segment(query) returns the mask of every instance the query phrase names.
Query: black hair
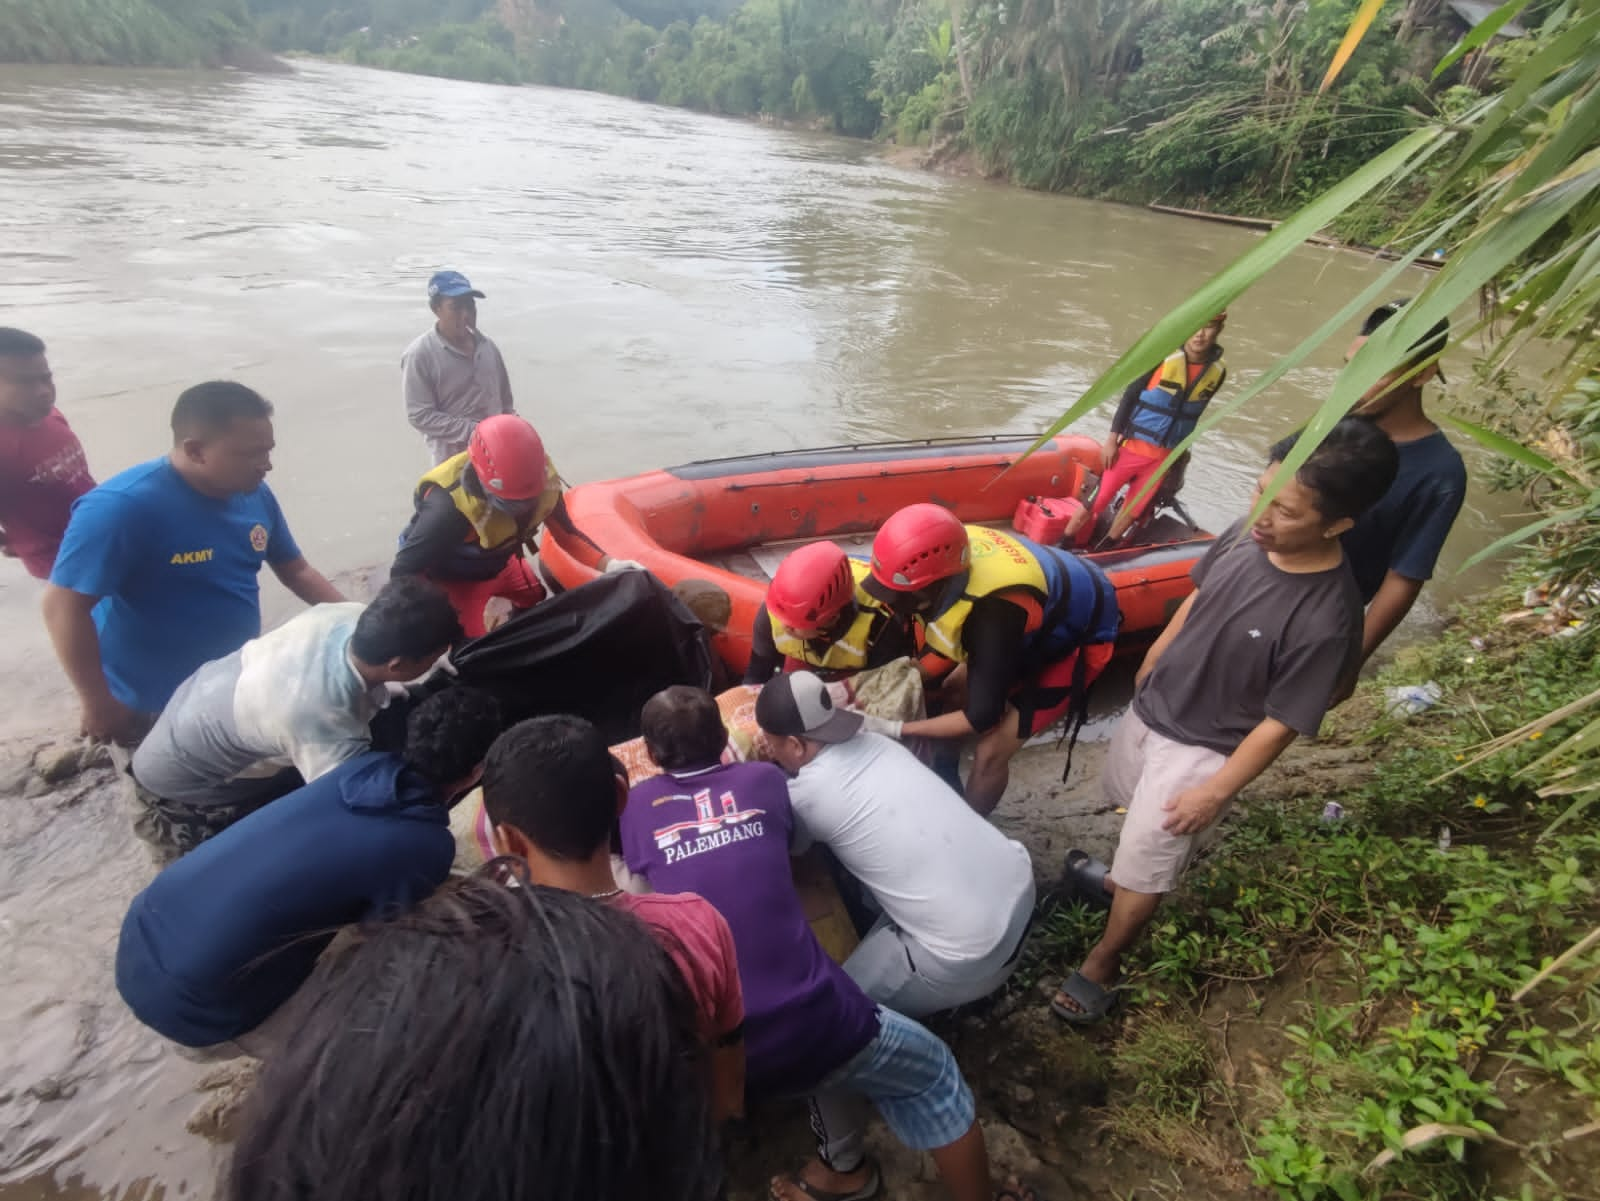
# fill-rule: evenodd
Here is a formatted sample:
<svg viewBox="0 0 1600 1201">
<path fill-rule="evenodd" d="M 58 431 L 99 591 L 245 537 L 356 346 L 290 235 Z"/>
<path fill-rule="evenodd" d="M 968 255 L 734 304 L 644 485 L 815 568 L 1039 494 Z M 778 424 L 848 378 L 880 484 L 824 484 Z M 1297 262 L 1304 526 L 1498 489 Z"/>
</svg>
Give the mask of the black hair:
<svg viewBox="0 0 1600 1201">
<path fill-rule="evenodd" d="M 180 441 L 187 437 L 215 435 L 226 431 L 235 421 L 243 419 L 268 419 L 274 414 L 273 406 L 257 392 L 243 384 L 232 381 L 209 381 L 191 387 L 180 394 L 171 415 L 171 426 L 175 439 Z"/>
<path fill-rule="evenodd" d="M 376 665 L 384 664 L 395 658 L 414 659 L 443 652 L 465 636 L 459 617 L 444 591 L 426 579 L 413 576 L 399 576 L 389 580 L 362 612 L 357 621 L 350 645 L 353 654 L 366 663 Z"/>
<path fill-rule="evenodd" d="M 427 698 L 409 714 L 406 724 L 406 744 L 402 755 L 407 765 L 436 785 L 450 784 L 468 776 L 485 758 L 501 729 L 503 718 L 500 706 L 492 695 L 479 689 L 456 685 Z"/>
<path fill-rule="evenodd" d="M 45 353 L 46 347 L 45 343 L 35 335 L 13 327 L 0 327 L 0 357 L 31 357 Z"/>
<path fill-rule="evenodd" d="M 640 922 L 621 910 L 570 893 L 521 883 L 512 888 L 481 874 L 447 886 L 402 918 L 366 929 L 324 958 L 296 1001 L 296 1034 L 265 1064 L 241 1118 L 241 1135 L 226 1174 L 225 1201 L 640 1201 L 713 1201 L 720 1179 L 709 1093 L 709 1069 L 694 1002 L 668 955 Z"/>
<path fill-rule="evenodd" d="M 1372 420 L 1362 417 L 1347 417 L 1340 420 L 1296 472 L 1295 479 L 1312 493 L 1317 509 L 1328 522 L 1357 517 L 1381 499 L 1393 483 L 1398 471 L 1398 453 L 1391 438 Z M 1282 463 L 1302 436 L 1303 428 L 1280 440 L 1269 449 L 1269 463 Z"/>
<path fill-rule="evenodd" d="M 564 860 L 585 860 L 609 840 L 616 821 L 617 781 L 612 756 L 602 735 L 592 723 L 573 715 L 535 717 L 515 724 L 498 738 L 487 756 L 483 780 L 484 806 L 492 823 L 517 828 L 547 855 Z"/>
<path fill-rule="evenodd" d="M 718 760 L 727 744 L 728 735 L 716 700 L 704 689 L 676 684 L 663 690 L 647 700 L 641 714 L 641 730 L 648 752 L 659 767 L 668 772 L 681 768 L 706 766 Z"/>
<path fill-rule="evenodd" d="M 1442 355 L 1447 345 L 1450 327 L 1448 318 L 1442 318 L 1407 349 L 1412 352 L 1402 366 L 1405 370 L 1436 359 Z M 1360 330 L 1360 336 L 1368 337 L 1411 302 L 1411 298 L 1396 298 L 1373 310 L 1365 319 Z"/>
</svg>

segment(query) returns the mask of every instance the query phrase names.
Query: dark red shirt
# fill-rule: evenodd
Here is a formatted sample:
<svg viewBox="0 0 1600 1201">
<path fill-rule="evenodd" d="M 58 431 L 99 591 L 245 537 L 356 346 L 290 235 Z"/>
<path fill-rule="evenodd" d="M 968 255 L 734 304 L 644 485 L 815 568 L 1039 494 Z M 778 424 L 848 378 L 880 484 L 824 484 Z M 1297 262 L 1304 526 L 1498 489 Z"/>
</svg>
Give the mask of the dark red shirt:
<svg viewBox="0 0 1600 1201">
<path fill-rule="evenodd" d="M 0 423 L 0 525 L 4 528 L 7 545 L 33 576 L 44 579 L 49 576 L 75 500 L 94 487 L 81 444 L 59 409 L 54 409 L 36 426 L 17 426 Z"/>
</svg>

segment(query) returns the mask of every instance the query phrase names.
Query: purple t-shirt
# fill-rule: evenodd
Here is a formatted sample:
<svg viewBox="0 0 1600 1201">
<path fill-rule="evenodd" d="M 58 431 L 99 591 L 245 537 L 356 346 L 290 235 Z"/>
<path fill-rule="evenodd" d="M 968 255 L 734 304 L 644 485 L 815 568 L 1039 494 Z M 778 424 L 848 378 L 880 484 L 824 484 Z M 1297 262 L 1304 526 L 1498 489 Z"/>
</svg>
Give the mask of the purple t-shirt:
<svg viewBox="0 0 1600 1201">
<path fill-rule="evenodd" d="M 623 852 L 628 869 L 645 877 L 657 893 L 699 893 L 721 913 L 732 931 L 744 997 L 748 1088 L 755 1094 L 803 1093 L 855 1056 L 877 1034 L 876 1006 L 824 951 L 808 924 L 792 878 L 788 852 L 794 826 L 786 780 L 779 768 L 767 763 L 736 763 L 653 778 L 634 787 L 621 820 Z"/>
</svg>

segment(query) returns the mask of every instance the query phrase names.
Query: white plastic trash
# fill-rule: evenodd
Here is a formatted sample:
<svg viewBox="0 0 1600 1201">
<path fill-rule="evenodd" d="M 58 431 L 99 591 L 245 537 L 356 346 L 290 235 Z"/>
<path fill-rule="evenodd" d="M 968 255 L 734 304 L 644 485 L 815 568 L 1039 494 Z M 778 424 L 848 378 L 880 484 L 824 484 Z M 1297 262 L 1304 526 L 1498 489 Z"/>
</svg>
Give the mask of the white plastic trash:
<svg viewBox="0 0 1600 1201">
<path fill-rule="evenodd" d="M 1385 701 L 1385 712 L 1390 715 L 1409 716 L 1419 714 L 1436 705 L 1442 697 L 1442 688 L 1435 682 L 1430 681 L 1421 684 L 1392 687 L 1384 689 Z"/>
</svg>

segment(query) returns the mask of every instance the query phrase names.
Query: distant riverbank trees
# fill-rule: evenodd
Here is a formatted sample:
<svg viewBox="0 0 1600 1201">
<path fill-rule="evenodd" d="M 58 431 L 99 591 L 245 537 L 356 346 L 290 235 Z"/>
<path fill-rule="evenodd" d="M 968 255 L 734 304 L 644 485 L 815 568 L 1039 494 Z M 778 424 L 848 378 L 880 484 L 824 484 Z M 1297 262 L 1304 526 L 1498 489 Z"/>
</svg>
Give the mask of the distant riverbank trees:
<svg viewBox="0 0 1600 1201">
<path fill-rule="evenodd" d="M 1364 39 L 1329 94 L 1318 96 L 1317 83 L 1362 0 L 751 0 L 735 8 L 720 0 L 442 0 L 431 27 L 412 11 L 427 0 L 248 0 L 260 18 L 271 8 L 348 21 L 357 10 L 370 16 L 365 28 L 297 45 L 379 66 L 503 82 L 519 80 L 593 90 L 725 115 L 760 116 L 973 157 L 986 172 L 1035 188 L 1271 215 L 1290 210 L 1421 123 L 1469 105 L 1493 79 L 1494 56 L 1518 53 L 1515 40 L 1503 40 L 1435 82 L 1430 68 L 1470 27 L 1471 6 L 1443 0 L 1389 0 L 1379 18 L 1381 35 Z M 1359 235 L 1416 198 L 1393 194 L 1377 209 L 1347 216 L 1343 232 Z"/>
<path fill-rule="evenodd" d="M 28 62 L 147 66 L 204 66 L 252 58 L 256 37 L 253 22 L 243 0 L 0 0 L 0 62 Z"/>
<path fill-rule="evenodd" d="M 1492 86 L 1499 61 L 1514 65 L 1532 37 L 1503 37 L 1434 80 L 1430 68 L 1476 19 L 1474 5 L 1453 0 L 1389 0 L 1329 92 L 1318 95 L 1320 77 L 1362 0 L 317 0 L 0 0 L 0 58 L 90 62 L 196 62 L 215 58 L 217 45 L 253 36 L 270 49 L 331 55 L 388 69 L 504 83 L 532 82 L 598 91 L 719 114 L 762 117 L 926 148 L 936 159 L 963 154 L 985 172 L 1031 187 L 1138 202 L 1152 201 L 1260 215 L 1286 213 L 1428 120 L 1463 111 Z M 1426 178 L 1344 215 L 1338 232 L 1362 240 L 1427 194 Z M 1530 29 L 1555 0 L 1532 0 L 1520 20 Z"/>
</svg>

